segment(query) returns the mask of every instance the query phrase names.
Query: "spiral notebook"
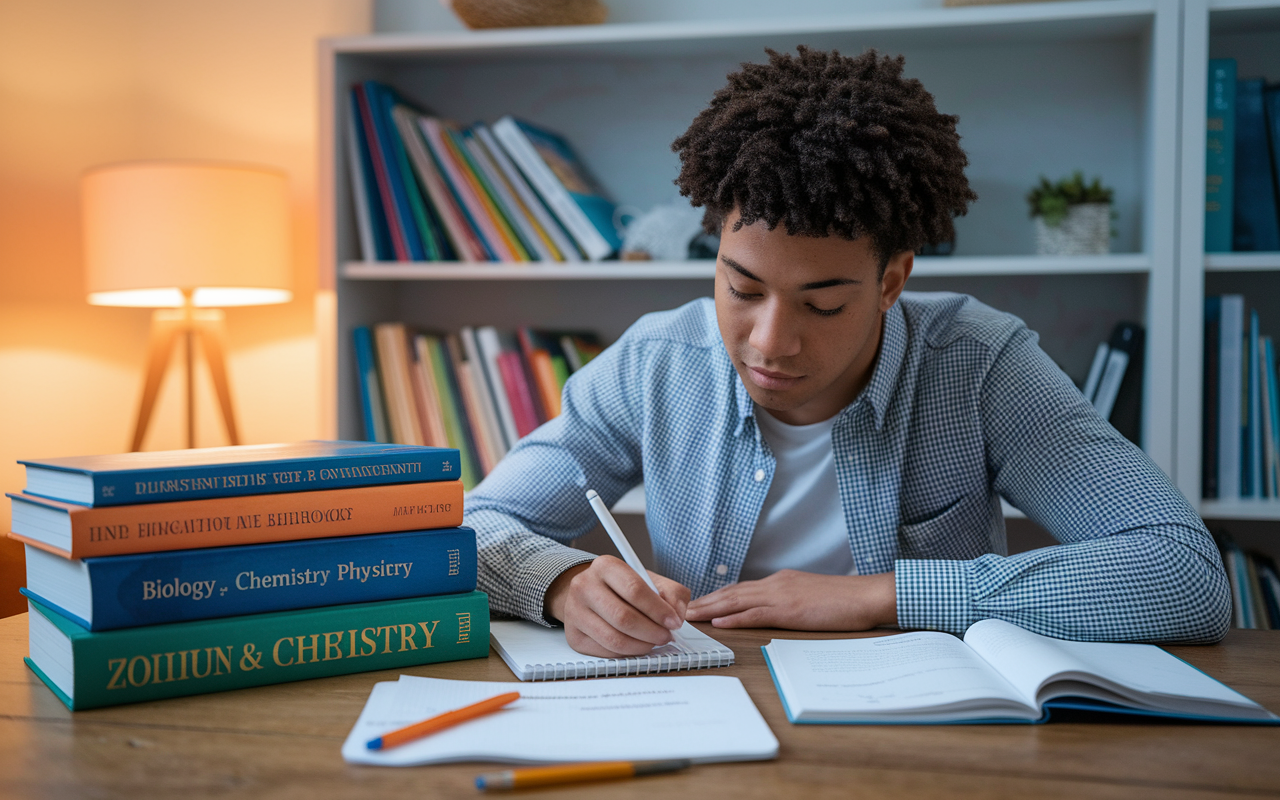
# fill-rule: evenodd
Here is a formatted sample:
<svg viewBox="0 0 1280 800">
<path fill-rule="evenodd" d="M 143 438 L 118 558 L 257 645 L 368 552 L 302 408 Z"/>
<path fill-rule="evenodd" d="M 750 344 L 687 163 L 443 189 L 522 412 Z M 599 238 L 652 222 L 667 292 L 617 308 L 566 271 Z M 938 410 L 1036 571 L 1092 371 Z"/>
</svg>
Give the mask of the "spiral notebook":
<svg viewBox="0 0 1280 800">
<path fill-rule="evenodd" d="M 734 662 L 734 652 L 686 622 L 679 632 L 689 647 L 685 648 L 672 644 L 660 646 L 643 656 L 613 659 L 593 657 L 576 652 L 567 644 L 563 628 L 547 628 L 528 621 L 493 621 L 490 625 L 493 646 L 520 681 L 534 681 L 630 675 L 727 666 Z"/>
</svg>

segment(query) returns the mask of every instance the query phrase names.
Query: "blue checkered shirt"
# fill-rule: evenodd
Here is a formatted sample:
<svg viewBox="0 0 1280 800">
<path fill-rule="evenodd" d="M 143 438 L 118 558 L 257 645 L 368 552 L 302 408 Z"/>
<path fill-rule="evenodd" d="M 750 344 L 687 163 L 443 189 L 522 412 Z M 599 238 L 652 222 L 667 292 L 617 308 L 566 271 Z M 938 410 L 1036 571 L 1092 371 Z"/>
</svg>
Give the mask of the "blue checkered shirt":
<svg viewBox="0 0 1280 800">
<path fill-rule="evenodd" d="M 1216 641 L 1230 625 L 1230 593 L 1218 551 L 1198 516 L 1153 462 L 1097 415 L 1068 377 L 1039 349 L 1037 336 L 1018 319 L 958 294 L 905 293 L 885 315 L 880 351 L 868 386 L 835 420 L 831 443 L 849 544 L 859 574 L 895 572 L 899 627 L 960 633 L 980 618 L 999 618 L 1046 635 L 1078 640 Z M 480 588 L 489 593 L 493 610 L 543 622 L 544 592 L 559 573 L 594 556 L 567 545 L 597 524 L 583 493 L 594 487 L 609 506 L 642 481 L 657 570 L 702 596 L 737 580 L 774 473 L 775 462 L 755 420 L 754 407 L 723 346 L 709 298 L 644 317 L 565 385 L 562 414 L 524 438 L 466 500 L 465 522 L 478 532 Z M 1059 539 L 1062 545 L 1008 556 L 1001 496 Z"/>
</svg>

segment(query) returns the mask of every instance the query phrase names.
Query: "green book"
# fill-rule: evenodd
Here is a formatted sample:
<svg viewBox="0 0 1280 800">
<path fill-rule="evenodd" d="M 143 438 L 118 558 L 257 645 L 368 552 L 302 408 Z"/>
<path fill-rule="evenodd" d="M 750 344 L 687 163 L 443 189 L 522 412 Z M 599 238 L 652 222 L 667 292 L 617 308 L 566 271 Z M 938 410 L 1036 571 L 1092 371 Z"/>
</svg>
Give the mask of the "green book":
<svg viewBox="0 0 1280 800">
<path fill-rule="evenodd" d="M 98 632 L 91 632 L 29 597 L 29 657 L 23 660 L 70 710 L 78 710 L 352 673 L 482 657 L 489 651 L 489 600 L 483 592 L 304 609 Z"/>
</svg>

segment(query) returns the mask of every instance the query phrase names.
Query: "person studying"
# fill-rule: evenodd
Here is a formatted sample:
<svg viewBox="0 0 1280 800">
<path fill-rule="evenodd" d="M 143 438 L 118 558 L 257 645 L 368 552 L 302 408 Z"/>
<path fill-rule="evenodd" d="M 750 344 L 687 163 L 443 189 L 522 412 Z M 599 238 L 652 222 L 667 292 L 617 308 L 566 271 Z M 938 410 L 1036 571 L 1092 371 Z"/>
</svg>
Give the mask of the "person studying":
<svg viewBox="0 0 1280 800">
<path fill-rule="evenodd" d="M 769 52 L 768 63 L 742 65 L 673 145 L 682 166 L 676 184 L 704 214 L 705 229 L 720 236 L 713 297 L 644 317 L 565 385 L 561 415 L 524 438 L 466 500 L 465 523 L 478 533 L 479 584 L 495 610 L 546 625 L 564 624 L 566 640 L 577 652 L 600 657 L 640 655 L 668 642 L 687 619 L 717 626 L 845 631 L 887 626 L 962 634 L 979 619 L 999 619 L 1038 634 L 1070 640 L 1217 642 L 1229 628 L 1230 596 L 1219 553 L 1199 517 L 1150 459 L 1099 416 L 1020 320 L 961 294 L 904 292 L 917 249 L 953 238 L 955 220 L 974 200 L 954 116 L 940 113 L 921 82 L 903 77 L 904 61 L 870 51 L 854 57 L 802 48 L 794 55 Z M 621 560 L 570 548 L 596 521 L 583 493 L 592 488 L 609 505 L 643 481 L 656 564 L 652 589 Z M 1062 545 L 1008 556 L 1000 497 L 1053 534 Z"/>
</svg>

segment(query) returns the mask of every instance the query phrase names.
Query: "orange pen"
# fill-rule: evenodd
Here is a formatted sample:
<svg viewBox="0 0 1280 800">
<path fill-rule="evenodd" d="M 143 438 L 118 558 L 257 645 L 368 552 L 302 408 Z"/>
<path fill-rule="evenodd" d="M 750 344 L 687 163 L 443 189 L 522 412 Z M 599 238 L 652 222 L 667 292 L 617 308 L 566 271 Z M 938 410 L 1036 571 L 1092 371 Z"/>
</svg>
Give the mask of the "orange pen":
<svg viewBox="0 0 1280 800">
<path fill-rule="evenodd" d="M 692 763 L 688 758 L 656 761 L 638 762 L 603 762 L 574 764 L 518 769 L 480 775 L 476 779 L 476 787 L 482 791 L 499 791 L 580 782 L 626 778 L 678 771 L 689 767 Z"/>
<path fill-rule="evenodd" d="M 382 750 L 411 741 L 455 725 L 495 711 L 520 698 L 519 692 L 509 692 L 451 711 L 443 713 L 418 723 L 395 730 L 367 742 L 367 748 L 371 750 Z"/>
</svg>

